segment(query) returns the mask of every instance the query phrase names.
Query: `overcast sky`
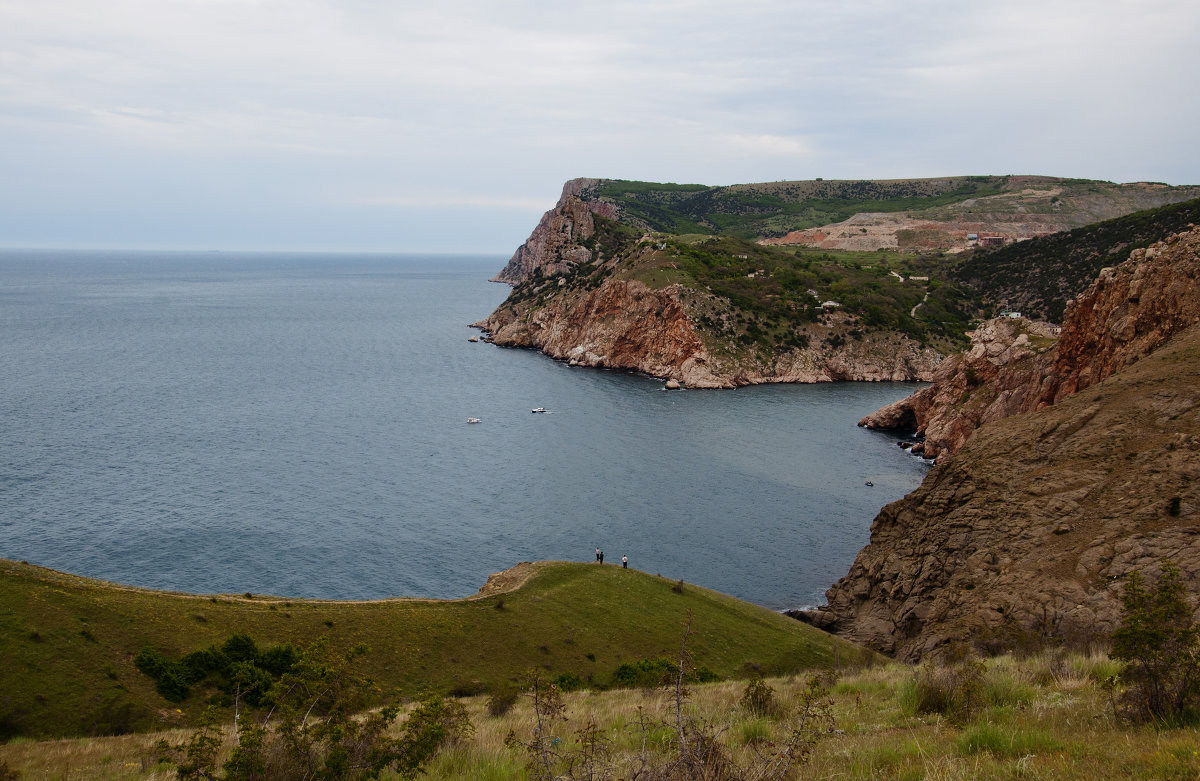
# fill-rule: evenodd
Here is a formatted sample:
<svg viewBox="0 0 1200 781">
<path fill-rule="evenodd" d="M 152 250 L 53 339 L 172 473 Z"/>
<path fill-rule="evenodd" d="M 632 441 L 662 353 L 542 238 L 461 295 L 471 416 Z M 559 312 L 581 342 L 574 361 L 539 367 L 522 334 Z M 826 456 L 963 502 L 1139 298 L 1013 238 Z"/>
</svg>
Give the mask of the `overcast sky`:
<svg viewBox="0 0 1200 781">
<path fill-rule="evenodd" d="M 1197 130 L 1200 126 L 1200 4 L 1195 0 L 1059 1 L 665 0 L 546 2 L 451 0 L 0 0 L 0 246 L 353 250 L 510 253 L 557 199 L 564 180 L 584 176 L 714 184 L 813 178 L 879 178 L 1020 173 L 1200 184 Z"/>
</svg>

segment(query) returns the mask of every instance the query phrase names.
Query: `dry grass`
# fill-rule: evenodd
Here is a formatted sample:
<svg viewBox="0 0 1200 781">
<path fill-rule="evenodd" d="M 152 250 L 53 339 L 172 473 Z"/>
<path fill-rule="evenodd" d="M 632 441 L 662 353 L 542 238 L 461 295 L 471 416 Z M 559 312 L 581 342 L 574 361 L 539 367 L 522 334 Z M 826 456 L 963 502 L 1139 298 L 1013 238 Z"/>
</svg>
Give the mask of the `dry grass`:
<svg viewBox="0 0 1200 781">
<path fill-rule="evenodd" d="M 954 723 L 939 714 L 914 715 L 900 694 L 914 676 L 913 668 L 895 664 L 846 673 L 830 687 L 837 729 L 820 743 L 802 777 L 822 779 L 1085 779 L 1121 778 L 1200 779 L 1200 729 L 1158 730 L 1126 725 L 1113 718 L 1107 690 L 1097 681 L 1111 666 L 1103 656 L 1046 655 L 1022 661 L 1004 657 L 988 661 L 984 675 L 985 702 L 967 723 Z M 164 734 L 47 742 L 16 742 L 0 747 L 0 759 L 21 772 L 23 779 L 169 779 L 175 776 L 169 767 L 155 765 L 153 746 L 160 736 L 179 742 L 187 733 L 176 731 Z M 524 758 L 504 746 L 509 730 L 528 735 L 532 721 L 531 705 L 523 698 L 509 713 L 497 718 L 486 713 L 486 696 L 463 699 L 477 732 L 470 741 L 442 752 L 428 767 L 428 779 L 525 779 Z M 559 729 L 563 749 L 571 749 L 575 731 L 593 719 L 613 745 L 617 763 L 630 764 L 642 748 L 643 733 L 636 728 L 639 708 L 652 719 L 665 722 L 671 718 L 671 702 L 665 691 L 582 691 L 564 695 L 568 718 Z M 725 682 L 695 687 L 689 711 L 722 728 L 720 736 L 737 762 L 746 764 L 771 741 L 783 737 L 784 723 L 747 714 L 739 706 L 745 683 Z M 798 677 L 768 679 L 781 703 L 794 704 L 807 681 Z M 651 749 L 671 738 L 669 729 L 657 728 L 644 735 Z"/>
</svg>

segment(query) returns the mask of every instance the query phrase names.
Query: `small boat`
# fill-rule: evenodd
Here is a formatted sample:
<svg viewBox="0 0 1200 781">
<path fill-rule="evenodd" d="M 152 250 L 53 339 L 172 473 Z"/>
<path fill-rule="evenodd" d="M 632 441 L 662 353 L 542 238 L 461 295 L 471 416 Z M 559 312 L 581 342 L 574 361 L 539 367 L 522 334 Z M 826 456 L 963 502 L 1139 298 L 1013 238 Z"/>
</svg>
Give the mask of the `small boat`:
<svg viewBox="0 0 1200 781">
<path fill-rule="evenodd" d="M 480 423 L 482 422 L 480 418 L 474 417 L 467 417 L 467 423 L 471 424 Z"/>
<path fill-rule="evenodd" d="M 869 487 L 873 487 L 873 482 L 868 480 L 868 481 L 865 482 L 865 486 Z"/>
<path fill-rule="evenodd" d="M 547 412 L 546 408 L 542 407 L 538 407 L 531 410 L 531 412 L 536 414 L 539 413 L 545 413 Z"/>
</svg>

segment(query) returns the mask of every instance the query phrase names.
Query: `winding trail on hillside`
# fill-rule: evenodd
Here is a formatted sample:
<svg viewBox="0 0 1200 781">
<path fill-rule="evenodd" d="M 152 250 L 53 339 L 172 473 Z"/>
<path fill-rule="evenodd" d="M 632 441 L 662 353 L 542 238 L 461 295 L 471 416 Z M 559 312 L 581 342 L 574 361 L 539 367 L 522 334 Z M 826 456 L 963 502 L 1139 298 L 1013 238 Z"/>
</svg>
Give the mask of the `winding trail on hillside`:
<svg viewBox="0 0 1200 781">
<path fill-rule="evenodd" d="M 930 290 L 926 290 L 922 301 L 915 305 L 910 311 L 910 317 L 915 319 L 917 310 L 927 301 L 930 294 Z"/>
</svg>

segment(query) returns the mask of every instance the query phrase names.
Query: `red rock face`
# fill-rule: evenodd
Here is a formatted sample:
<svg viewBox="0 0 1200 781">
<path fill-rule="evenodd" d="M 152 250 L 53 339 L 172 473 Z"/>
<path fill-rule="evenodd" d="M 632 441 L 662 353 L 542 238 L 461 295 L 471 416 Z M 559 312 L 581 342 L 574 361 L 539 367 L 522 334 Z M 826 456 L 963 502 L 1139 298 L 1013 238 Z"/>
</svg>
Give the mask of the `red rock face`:
<svg viewBox="0 0 1200 781">
<path fill-rule="evenodd" d="M 494 343 L 504 346 L 534 347 L 549 355 L 577 365 L 629 369 L 656 376 L 674 378 L 694 387 L 729 387 L 732 383 L 712 373 L 704 344 L 691 325 L 686 310 L 678 299 L 679 289 L 651 290 L 640 282 L 609 279 L 594 290 L 557 296 L 545 306 L 530 312 L 502 306 L 486 320 L 475 325 L 489 332 Z"/>
<path fill-rule="evenodd" d="M 1004 318 L 987 322 L 974 335 L 971 351 L 945 360 L 935 373 L 932 386 L 867 416 L 858 424 L 871 428 L 910 428 L 926 436 L 925 454 L 930 457 L 956 453 L 979 425 L 1048 406 L 1090 386 L 1151 353 L 1178 332 L 1200 320 L 1200 229 L 1192 229 L 1134 253 L 1120 266 L 1103 270 L 1098 280 L 1066 309 L 1064 325 L 1053 350 L 1046 348 L 1053 338 L 1048 326 Z"/>
<path fill-rule="evenodd" d="M 1200 319 L 1200 228 L 1173 236 L 1146 249 L 1134 251 L 1128 260 L 1114 268 L 1104 269 L 1096 282 L 1067 308 L 1054 371 L 1056 378 L 1052 397 L 1044 393 L 1042 401 L 1056 401 L 1098 382 L 1147 355 L 1162 345 L 1172 336 Z"/>
</svg>

